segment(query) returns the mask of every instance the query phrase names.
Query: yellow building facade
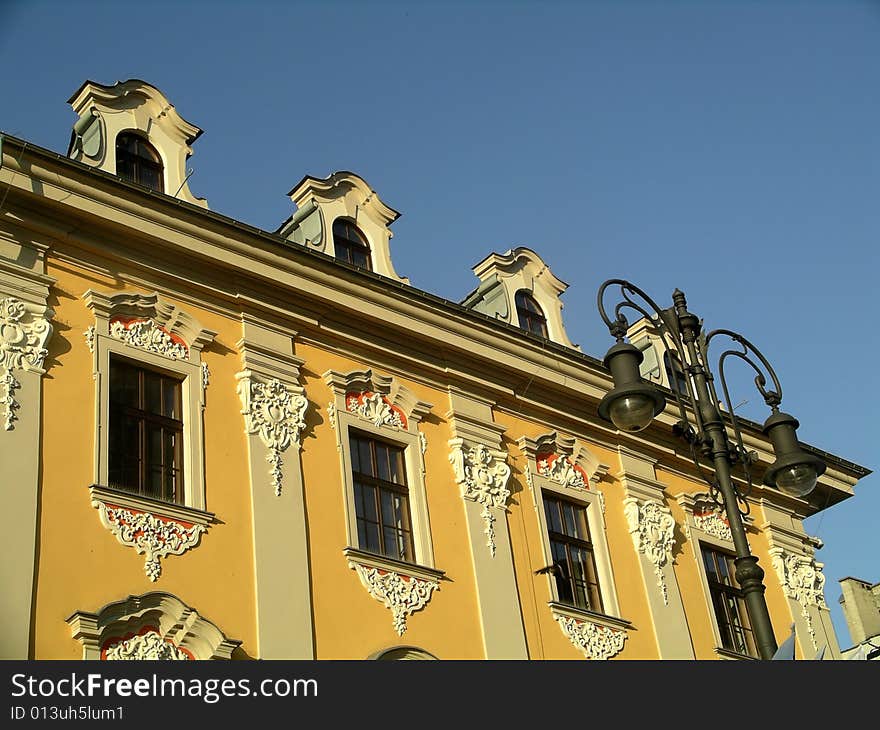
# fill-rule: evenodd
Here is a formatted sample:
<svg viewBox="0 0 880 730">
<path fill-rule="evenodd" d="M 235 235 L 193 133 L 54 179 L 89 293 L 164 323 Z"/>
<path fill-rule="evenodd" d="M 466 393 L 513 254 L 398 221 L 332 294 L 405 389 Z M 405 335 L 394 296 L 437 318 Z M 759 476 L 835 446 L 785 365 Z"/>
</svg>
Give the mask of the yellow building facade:
<svg viewBox="0 0 880 730">
<path fill-rule="evenodd" d="M 491 255 L 474 268 L 481 284 L 460 304 L 411 287 L 393 268 L 389 243 L 396 213 L 355 173 L 303 179 L 290 193 L 297 212 L 272 234 L 214 213 L 188 190 L 186 164 L 200 130 L 181 118 L 159 90 L 135 79 L 110 87 L 88 82 L 69 100 L 79 118 L 64 156 L 5 135 L 2 146 L 0 226 L 0 456 L 7 546 L 2 563 L 2 658 L 336 659 L 369 658 L 510 659 L 709 659 L 757 656 L 735 584 L 724 586 L 724 559 L 734 554 L 729 527 L 672 428 L 677 416 L 669 406 L 645 432 L 624 434 L 596 416 L 597 404 L 613 385 L 606 367 L 567 340 L 558 299 L 565 287 L 528 248 Z M 840 657 L 823 593 L 824 577 L 802 519 L 849 496 L 867 469 L 819 451 L 828 466 L 814 495 L 798 500 L 767 486 L 755 486 L 746 523 L 749 543 L 765 572 L 766 599 L 779 643 L 795 623 L 799 657 Z M 754 426 L 744 434 L 762 469 L 774 460 L 768 439 Z"/>
</svg>

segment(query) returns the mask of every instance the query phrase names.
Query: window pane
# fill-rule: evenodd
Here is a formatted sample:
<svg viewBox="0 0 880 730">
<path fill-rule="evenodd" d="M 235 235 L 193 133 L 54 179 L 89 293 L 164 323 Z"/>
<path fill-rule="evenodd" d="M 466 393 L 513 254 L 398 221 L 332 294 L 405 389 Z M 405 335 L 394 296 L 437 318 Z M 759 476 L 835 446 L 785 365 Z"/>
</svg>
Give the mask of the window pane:
<svg viewBox="0 0 880 730">
<path fill-rule="evenodd" d="M 161 378 L 157 374 L 150 372 L 144 372 L 145 401 L 144 406 L 149 413 L 162 414 L 161 382 Z"/>
<path fill-rule="evenodd" d="M 562 533 L 561 521 L 560 520 L 558 508 L 558 503 L 545 497 L 544 500 L 545 512 L 547 517 L 549 529 L 551 532 Z"/>
<path fill-rule="evenodd" d="M 363 439 L 359 439 L 360 473 L 372 476 L 376 476 L 375 466 L 373 462 L 373 459 L 370 441 Z"/>
<path fill-rule="evenodd" d="M 163 402 L 163 415 L 172 418 L 180 418 L 179 407 L 179 402 L 180 384 L 169 378 L 162 378 Z"/>
<path fill-rule="evenodd" d="M 384 444 L 376 443 L 375 447 L 376 457 L 376 476 L 380 479 L 387 482 L 391 482 L 391 476 L 388 455 L 388 447 Z"/>
<path fill-rule="evenodd" d="M 372 552 L 381 553 L 378 524 L 370 523 L 365 523 L 366 545 L 361 545 L 367 550 Z"/>
</svg>

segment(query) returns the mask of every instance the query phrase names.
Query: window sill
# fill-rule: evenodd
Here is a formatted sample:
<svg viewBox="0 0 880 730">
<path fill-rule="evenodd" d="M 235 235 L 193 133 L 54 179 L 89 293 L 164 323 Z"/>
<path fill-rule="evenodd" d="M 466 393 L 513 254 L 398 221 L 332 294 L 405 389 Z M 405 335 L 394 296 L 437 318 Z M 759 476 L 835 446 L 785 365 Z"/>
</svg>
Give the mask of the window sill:
<svg viewBox="0 0 880 730">
<path fill-rule="evenodd" d="M 381 555 L 350 547 L 346 547 L 342 552 L 350 563 L 355 563 L 382 571 L 400 574 L 426 581 L 438 582 L 444 578 L 445 572 L 437 569 L 397 560 Z"/>
<path fill-rule="evenodd" d="M 757 658 L 720 647 L 715 647 L 715 652 L 721 659 L 730 660 L 734 660 L 757 661 Z"/>
<path fill-rule="evenodd" d="M 214 520 L 215 514 L 187 506 L 157 500 L 136 494 L 99 485 L 91 485 L 89 489 L 91 500 L 131 510 L 147 513 L 170 520 L 206 527 Z"/>
<path fill-rule="evenodd" d="M 548 604 L 552 612 L 579 621 L 584 621 L 614 629 L 627 629 L 631 627 L 632 623 L 626 619 L 610 616 L 556 601 L 550 601 Z"/>
</svg>

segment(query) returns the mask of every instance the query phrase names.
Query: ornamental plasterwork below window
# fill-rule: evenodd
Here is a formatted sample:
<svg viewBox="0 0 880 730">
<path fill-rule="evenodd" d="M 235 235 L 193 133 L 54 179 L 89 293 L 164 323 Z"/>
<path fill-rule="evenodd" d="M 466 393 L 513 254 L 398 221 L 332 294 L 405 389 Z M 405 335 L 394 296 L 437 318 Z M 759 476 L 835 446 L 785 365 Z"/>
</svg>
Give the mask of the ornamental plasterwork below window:
<svg viewBox="0 0 880 730">
<path fill-rule="evenodd" d="M 668 507 L 650 500 L 640 501 L 634 498 L 626 498 L 624 502 L 624 512 L 636 550 L 647 557 L 651 563 L 665 604 L 668 604 L 668 590 L 662 568 L 671 560 L 674 543 L 674 530 L 675 522 Z"/>
<path fill-rule="evenodd" d="M 554 613 L 554 618 L 559 624 L 563 632 L 569 639 L 573 645 L 583 652 L 584 656 L 589 659 L 606 660 L 620 652 L 623 648 L 626 637 L 625 631 L 612 628 L 588 621 L 584 621 Z"/>
<path fill-rule="evenodd" d="M 172 555 L 180 555 L 198 544 L 201 534 L 207 529 L 205 524 L 192 523 L 163 516 L 158 516 L 149 512 L 115 505 L 100 498 L 93 498 L 92 506 L 98 508 L 101 523 L 114 534 L 121 544 L 135 548 L 138 554 L 145 554 L 144 570 L 148 578 L 155 583 L 161 573 L 160 559 Z"/>
<path fill-rule="evenodd" d="M 790 553 L 780 548 L 772 548 L 770 551 L 773 564 L 786 596 L 795 599 L 801 607 L 801 613 L 807 625 L 814 648 L 818 648 L 812 618 L 808 607 L 813 606 L 820 608 L 827 607 L 824 598 L 824 587 L 825 577 L 821 570 L 822 565 L 816 563 L 812 557 Z"/>
<path fill-rule="evenodd" d="M 245 371 L 236 375 L 239 380 L 238 391 L 243 407 L 241 411 L 245 418 L 245 432 L 249 434 L 257 433 L 269 452 L 267 456 L 275 494 L 280 497 L 282 491 L 283 463 L 280 455 L 292 444 L 300 448 L 300 435 L 305 426 L 304 415 L 309 403 L 301 391 L 295 392 L 276 379 L 263 382 L 256 379 L 250 371 Z"/>
<path fill-rule="evenodd" d="M 406 418 L 400 409 L 392 404 L 379 393 L 362 392 L 360 393 L 347 393 L 345 397 L 346 410 L 370 422 L 377 427 L 388 426 L 401 429 L 407 429 Z"/>
<path fill-rule="evenodd" d="M 501 451 L 492 450 L 482 444 L 478 444 L 468 449 L 459 444 L 454 446 L 449 458 L 454 470 L 456 482 L 461 484 L 462 498 L 478 502 L 483 508 L 480 515 L 485 524 L 484 532 L 487 536 L 487 545 L 493 558 L 496 552 L 494 524 L 495 515 L 491 512 L 491 508 L 504 510 L 511 492 L 506 486 L 512 472 L 506 462 L 506 454 Z"/>
<path fill-rule="evenodd" d="M 162 638 L 157 629 L 147 629 L 147 630 L 131 637 L 108 643 L 101 653 L 101 659 L 106 660 L 193 660 L 193 655 Z"/>
<path fill-rule="evenodd" d="M 110 321 L 109 332 L 112 337 L 129 345 L 160 355 L 174 359 L 187 360 L 189 356 L 189 350 L 185 343 L 178 337 L 169 333 L 166 329 L 158 325 L 151 319 L 129 319 L 118 317 Z"/>
<path fill-rule="evenodd" d="M 15 391 L 22 386 L 14 375 L 15 370 L 41 374 L 45 372 L 42 366 L 47 352 L 45 344 L 52 332 L 52 327 L 48 320 L 29 311 L 24 302 L 12 297 L 0 300 L 0 392 L 2 392 L 3 420 L 5 430 L 10 431 L 14 429 L 14 421 L 19 419 L 15 411 L 21 408 L 15 397 Z"/>
<path fill-rule="evenodd" d="M 394 629 L 401 637 L 406 630 L 408 616 L 426 606 L 431 599 L 433 591 L 440 587 L 437 580 L 419 578 L 391 570 L 385 570 L 358 562 L 350 558 L 349 567 L 355 569 L 362 583 L 370 595 L 392 611 Z"/>
<path fill-rule="evenodd" d="M 732 533 L 727 519 L 721 515 L 718 511 L 699 512 L 695 511 L 693 515 L 695 526 L 700 530 L 710 535 L 725 541 L 732 542 Z"/>
</svg>

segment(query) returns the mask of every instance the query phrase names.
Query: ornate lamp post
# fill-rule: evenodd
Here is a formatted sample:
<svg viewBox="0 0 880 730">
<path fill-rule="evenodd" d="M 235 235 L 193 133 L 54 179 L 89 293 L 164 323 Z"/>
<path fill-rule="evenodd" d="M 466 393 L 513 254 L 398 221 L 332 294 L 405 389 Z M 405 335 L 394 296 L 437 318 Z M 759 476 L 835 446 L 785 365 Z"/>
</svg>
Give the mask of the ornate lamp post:
<svg viewBox="0 0 880 730">
<path fill-rule="evenodd" d="M 728 519 L 736 551 L 735 576 L 741 586 L 761 657 L 769 660 L 778 649 L 764 596 L 763 571 L 749 549 L 742 518 L 749 511 L 746 499 L 752 484 L 750 468 L 758 455 L 745 449 L 738 420 L 734 413 L 724 375 L 725 360 L 731 356 L 746 362 L 756 372 L 755 385 L 772 412 L 762 428 L 772 443 L 776 460 L 764 473 L 763 482 L 791 496 L 802 497 L 810 492 L 827 466 L 821 459 L 802 450 L 795 432 L 800 423 L 793 417 L 780 411 L 782 388 L 769 362 L 748 340 L 733 331 L 720 329 L 704 335 L 700 319 L 688 311 L 684 293 L 675 289 L 672 308 L 662 309 L 640 289 L 626 280 L 612 279 L 603 283 L 598 292 L 598 310 L 616 341 L 603 360 L 611 372 L 615 386 L 602 400 L 598 409 L 600 417 L 613 423 L 620 431 L 635 432 L 645 429 L 667 404 L 663 394 L 640 376 L 639 365 L 643 358 L 641 350 L 624 341 L 629 324 L 622 310 L 630 308 L 657 326 L 667 354 L 678 359 L 685 373 L 684 382 L 672 384 L 671 390 L 681 416 L 672 431 L 690 445 L 692 458 L 718 506 L 723 508 Z M 717 369 L 725 397 L 726 413 L 721 412 L 708 357 L 710 342 L 723 334 L 742 348 L 721 353 Z M 602 301 L 608 287 L 619 287 L 621 300 L 615 307 L 613 320 L 607 314 Z M 734 466 L 742 467 L 747 487 L 742 492 L 731 477 Z M 704 463 L 714 468 L 714 475 L 705 473 Z M 766 389 L 768 374 L 774 387 Z"/>
</svg>

